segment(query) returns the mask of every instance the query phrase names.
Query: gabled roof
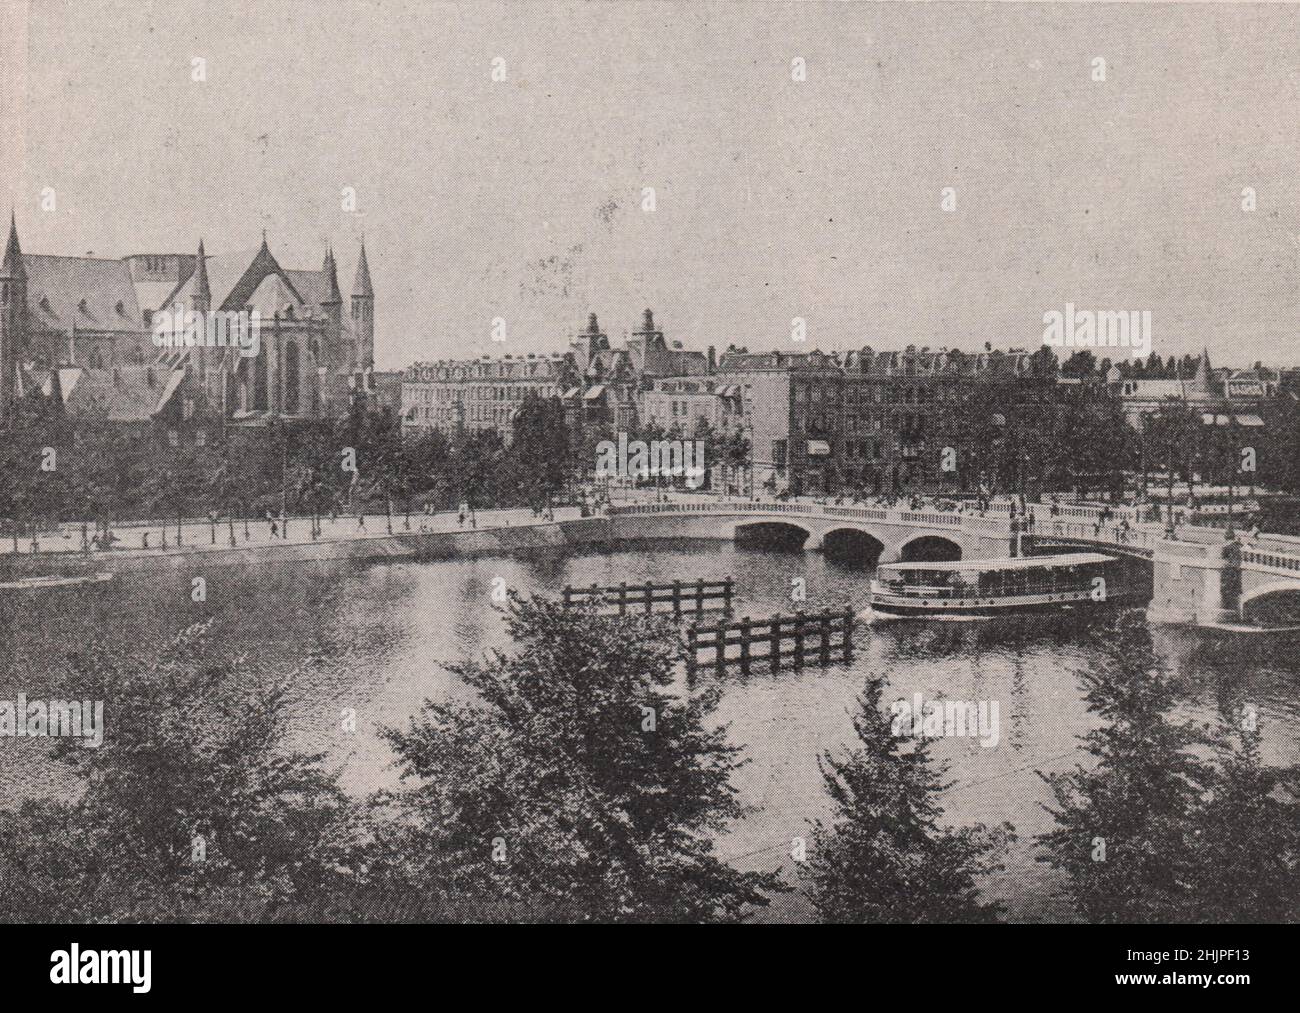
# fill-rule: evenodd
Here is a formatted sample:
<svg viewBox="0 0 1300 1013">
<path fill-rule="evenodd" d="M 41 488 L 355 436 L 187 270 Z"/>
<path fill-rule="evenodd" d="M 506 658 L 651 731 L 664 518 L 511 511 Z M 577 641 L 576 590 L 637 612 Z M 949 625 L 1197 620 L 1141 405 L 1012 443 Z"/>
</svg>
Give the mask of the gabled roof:
<svg viewBox="0 0 1300 1013">
<path fill-rule="evenodd" d="M 38 327 L 51 330 L 116 331 L 141 331 L 144 324 L 128 265 L 125 261 L 95 258 L 23 255 L 22 260 L 27 276 L 27 299 L 29 311 Z"/>
<path fill-rule="evenodd" d="M 321 306 L 329 301 L 331 297 L 329 276 L 323 271 L 288 270 L 284 272 L 293 288 L 300 294 L 304 306 L 309 307 L 319 312 Z"/>
<path fill-rule="evenodd" d="M 180 387 L 185 375 L 182 369 L 168 371 L 147 367 L 119 367 L 115 369 L 93 369 L 85 367 L 66 367 L 57 371 L 65 407 L 71 415 L 82 419 L 115 422 L 147 422 L 164 408 Z M 47 379 L 46 392 L 53 386 Z M 154 377 L 151 385 L 150 372 Z"/>
</svg>

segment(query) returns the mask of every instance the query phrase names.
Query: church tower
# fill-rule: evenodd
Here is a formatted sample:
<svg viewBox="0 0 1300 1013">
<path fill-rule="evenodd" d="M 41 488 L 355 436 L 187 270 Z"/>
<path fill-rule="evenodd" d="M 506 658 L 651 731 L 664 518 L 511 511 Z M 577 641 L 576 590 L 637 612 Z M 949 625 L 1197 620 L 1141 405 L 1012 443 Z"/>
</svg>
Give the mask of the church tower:
<svg viewBox="0 0 1300 1013">
<path fill-rule="evenodd" d="M 363 239 L 361 244 L 359 260 L 351 297 L 351 311 L 352 327 L 356 343 L 352 368 L 361 371 L 372 369 L 374 362 L 374 296 Z"/>
<path fill-rule="evenodd" d="M 17 372 L 25 344 L 26 304 L 26 274 L 23 266 L 15 219 L 11 212 L 11 226 L 3 258 L 0 262 L 0 425 L 7 424 L 11 419 L 18 388 Z"/>
<path fill-rule="evenodd" d="M 342 309 L 343 301 L 337 277 L 337 266 L 331 247 L 327 247 L 324 263 L 322 268 L 328 287 L 328 292 L 321 305 L 326 320 L 324 340 L 320 348 L 317 362 L 313 364 L 313 369 L 324 364 L 336 368 L 342 365 Z"/>
</svg>

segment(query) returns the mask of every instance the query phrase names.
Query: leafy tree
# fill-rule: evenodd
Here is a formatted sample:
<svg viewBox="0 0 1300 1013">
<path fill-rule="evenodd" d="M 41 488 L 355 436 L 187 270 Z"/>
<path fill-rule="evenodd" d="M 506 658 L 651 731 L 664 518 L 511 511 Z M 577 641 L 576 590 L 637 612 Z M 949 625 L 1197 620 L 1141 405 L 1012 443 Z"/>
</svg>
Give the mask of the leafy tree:
<svg viewBox="0 0 1300 1013">
<path fill-rule="evenodd" d="M 1258 730 L 1238 713 L 1215 724 L 1198 724 L 1172 716 L 1179 701 L 1178 687 L 1153 650 L 1148 629 L 1137 617 L 1122 617 L 1103 643 L 1106 659 L 1100 667 L 1080 672 L 1090 709 L 1105 722 L 1083 738 L 1092 764 L 1044 777 L 1053 790 L 1057 828 L 1041 836 L 1043 861 L 1067 874 L 1067 893 L 1087 921 L 1111 923 L 1294 920 L 1300 917 L 1300 765 L 1271 769 L 1260 762 Z"/>
<path fill-rule="evenodd" d="M 322 757 L 284 749 L 286 699 L 283 688 L 248 674 L 241 661 L 213 662 L 208 658 L 206 626 L 188 629 L 162 657 L 150 660 L 114 655 L 98 644 L 70 659 L 83 698 L 105 700 L 103 745 L 90 749 L 60 738 L 53 747 L 83 788 L 77 801 L 32 800 L 0 820 L 0 910 L 3 920 L 51 922 L 117 921 L 267 920 L 317 918 L 332 895 L 350 896 L 355 889 L 360 815 L 322 764 Z"/>
<path fill-rule="evenodd" d="M 454 668 L 478 696 L 473 702 L 429 701 L 407 730 L 386 730 L 409 787 L 376 800 L 396 822 L 381 821 L 375 868 L 384 870 L 389 895 L 417 896 L 435 913 L 457 896 L 480 898 L 487 919 L 505 905 L 521 916 L 606 921 L 736 921 L 780 886 L 774 875 L 736 871 L 714 855 L 714 837 L 743 812 L 729 779 L 741 761 L 724 728 L 708 728 L 718 691 L 674 688 L 680 638 L 670 620 L 600 616 L 596 610 L 513 596 L 506 619 L 517 653 Z"/>
<path fill-rule="evenodd" d="M 980 825 L 953 829 L 943 826 L 939 796 L 950 784 L 944 780 L 945 768 L 931 759 L 927 740 L 892 735 L 891 718 L 882 710 L 883 678 L 870 676 L 853 721 L 859 744 L 839 756 L 826 753 L 818 760 L 835 815 L 830 822 L 814 821 L 810 860 L 800 869 L 813 905 L 822 921 L 864 923 L 993 922 L 1001 913 L 1000 905 L 979 900 L 977 876 L 1001 869 L 998 857 L 1013 836 L 1010 824 L 992 828 Z"/>
</svg>

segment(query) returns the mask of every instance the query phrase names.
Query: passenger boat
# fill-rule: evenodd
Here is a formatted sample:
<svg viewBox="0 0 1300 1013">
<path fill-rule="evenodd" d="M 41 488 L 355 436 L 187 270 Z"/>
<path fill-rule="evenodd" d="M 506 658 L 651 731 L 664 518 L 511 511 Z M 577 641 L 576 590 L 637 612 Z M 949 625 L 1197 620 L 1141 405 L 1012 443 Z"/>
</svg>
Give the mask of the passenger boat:
<svg viewBox="0 0 1300 1013">
<path fill-rule="evenodd" d="M 906 562 L 880 565 L 870 585 L 870 604 L 864 615 L 870 619 L 929 618 L 945 619 L 984 618 L 1000 615 L 1100 607 L 1123 598 L 1116 558 L 1097 553 L 1071 553 L 1053 555 L 950 562 Z"/>
</svg>

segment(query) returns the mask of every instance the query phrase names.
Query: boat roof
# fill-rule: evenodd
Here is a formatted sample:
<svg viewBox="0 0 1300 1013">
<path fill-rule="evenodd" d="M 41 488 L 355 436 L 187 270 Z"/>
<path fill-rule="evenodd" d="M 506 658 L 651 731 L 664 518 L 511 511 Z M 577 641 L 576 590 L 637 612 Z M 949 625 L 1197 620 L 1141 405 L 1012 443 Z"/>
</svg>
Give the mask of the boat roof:
<svg viewBox="0 0 1300 1013">
<path fill-rule="evenodd" d="M 947 572 L 962 571 L 1013 570 L 1057 567 L 1114 562 L 1114 557 L 1099 553 L 1084 552 L 1025 557 L 1011 557 L 995 559 L 977 559 L 948 562 L 902 562 L 879 565 L 878 570 Z"/>
</svg>

